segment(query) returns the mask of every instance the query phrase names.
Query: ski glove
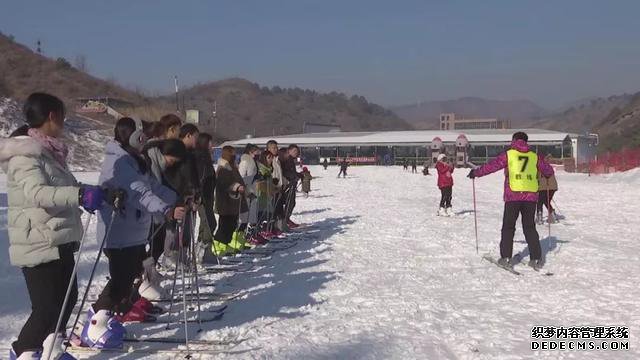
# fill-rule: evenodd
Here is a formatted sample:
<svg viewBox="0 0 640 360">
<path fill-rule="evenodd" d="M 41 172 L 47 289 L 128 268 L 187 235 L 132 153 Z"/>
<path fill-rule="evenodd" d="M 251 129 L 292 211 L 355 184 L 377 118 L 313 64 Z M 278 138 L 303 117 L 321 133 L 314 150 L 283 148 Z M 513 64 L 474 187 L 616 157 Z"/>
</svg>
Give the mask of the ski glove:
<svg viewBox="0 0 640 360">
<path fill-rule="evenodd" d="M 474 172 L 474 168 L 473 170 L 472 168 L 467 176 L 468 178 L 472 179 L 476 178 L 476 176 Z"/>
<path fill-rule="evenodd" d="M 83 185 L 79 191 L 79 196 L 80 204 L 87 212 L 93 213 L 101 208 L 105 197 L 105 193 L 103 189 L 97 186 L 87 185 Z"/>
<path fill-rule="evenodd" d="M 279 179 L 277 178 L 273 178 L 272 180 L 274 185 L 277 186 L 279 185 Z"/>
</svg>

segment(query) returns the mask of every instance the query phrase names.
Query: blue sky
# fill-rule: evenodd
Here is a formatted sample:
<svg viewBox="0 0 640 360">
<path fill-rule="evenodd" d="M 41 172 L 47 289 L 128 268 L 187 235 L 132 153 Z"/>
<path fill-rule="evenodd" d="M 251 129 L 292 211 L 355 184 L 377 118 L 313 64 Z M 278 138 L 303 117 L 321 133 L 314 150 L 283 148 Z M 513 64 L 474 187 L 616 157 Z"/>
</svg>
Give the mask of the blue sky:
<svg viewBox="0 0 640 360">
<path fill-rule="evenodd" d="M 17 41 L 34 47 L 37 38 L 42 40 L 45 54 L 52 57 L 86 55 L 91 73 L 103 77 L 115 77 L 122 85 L 137 86 L 164 93 L 172 91 L 174 73 L 186 84 L 239 76 L 264 85 L 296 86 L 324 91 L 333 90 L 360 94 L 383 105 L 394 105 L 471 96 L 500 99 L 530 99 L 551 108 L 579 98 L 640 91 L 640 49 L 638 45 L 640 1 L 496 1 L 346 1 L 268 1 L 63 1 L 4 0 L 0 6 L 0 32 L 14 35 Z"/>
</svg>

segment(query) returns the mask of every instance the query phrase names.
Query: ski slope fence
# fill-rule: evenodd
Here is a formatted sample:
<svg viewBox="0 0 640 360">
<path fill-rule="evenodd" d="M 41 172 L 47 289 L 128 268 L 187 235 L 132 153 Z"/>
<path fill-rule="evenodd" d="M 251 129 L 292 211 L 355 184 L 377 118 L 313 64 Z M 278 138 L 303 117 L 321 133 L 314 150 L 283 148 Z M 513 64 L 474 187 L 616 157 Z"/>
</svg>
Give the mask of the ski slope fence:
<svg viewBox="0 0 640 360">
<path fill-rule="evenodd" d="M 598 156 L 597 159 L 590 162 L 578 165 L 577 172 L 582 172 L 592 174 L 605 174 L 626 171 L 635 168 L 640 167 L 640 148 L 635 148 L 631 149 L 626 149 L 616 152 L 609 152 Z"/>
</svg>

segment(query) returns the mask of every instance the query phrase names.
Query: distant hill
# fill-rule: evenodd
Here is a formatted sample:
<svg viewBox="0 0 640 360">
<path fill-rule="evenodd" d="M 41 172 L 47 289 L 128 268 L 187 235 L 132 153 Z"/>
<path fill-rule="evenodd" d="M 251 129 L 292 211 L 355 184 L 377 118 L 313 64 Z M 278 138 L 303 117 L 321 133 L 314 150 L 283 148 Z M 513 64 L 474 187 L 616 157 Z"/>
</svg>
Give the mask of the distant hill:
<svg viewBox="0 0 640 360">
<path fill-rule="evenodd" d="M 181 91 L 181 96 L 184 100 L 185 107 L 202 111 L 210 121 L 214 102 L 217 102 L 217 131 L 228 138 L 238 138 L 246 135 L 265 136 L 276 134 L 301 133 L 305 122 L 339 125 L 345 131 L 390 130 L 403 130 L 412 129 L 411 125 L 383 107 L 367 101 L 364 97 L 355 95 L 349 97 L 338 92 L 320 93 L 313 90 L 296 88 L 263 87 L 242 78 L 232 78 L 194 86 Z M 167 106 L 175 101 L 173 95 L 158 99 Z M 202 126 L 212 130 L 214 124 Z"/>
<path fill-rule="evenodd" d="M 562 110 L 554 112 L 534 123 L 534 127 L 563 131 L 567 131 L 579 133 L 594 132 L 600 123 L 615 109 L 621 109 L 626 107 L 632 99 L 632 95 L 624 94 L 622 95 L 616 95 L 605 98 L 592 98 L 587 100 L 576 102 L 571 106 Z"/>
<path fill-rule="evenodd" d="M 428 101 L 417 104 L 393 107 L 390 109 L 402 118 L 406 120 L 415 127 L 421 129 L 437 129 L 439 126 L 439 115 L 442 113 L 448 113 L 453 112 L 458 116 L 470 118 L 492 118 L 509 119 L 514 127 L 521 126 L 525 126 L 538 119 L 546 113 L 546 110 L 532 102 L 527 100 L 490 100 L 474 97 L 466 97 L 455 100 L 437 101 Z"/>
<path fill-rule="evenodd" d="M 613 108 L 607 116 L 594 127 L 594 131 L 600 134 L 600 144 L 599 151 L 617 150 L 626 147 L 632 147 L 636 148 L 640 147 L 640 92 L 633 95 L 629 96 L 629 100 L 625 106 Z"/>
<path fill-rule="evenodd" d="M 0 33 L 0 96 L 11 97 L 18 100 L 24 100 L 31 92 L 45 90 L 63 99 L 70 105 L 75 98 L 93 96 L 111 96 L 135 103 L 141 103 L 144 99 L 135 93 L 76 69 L 64 58 L 53 59 L 37 54 L 27 47 L 16 42 Z"/>
<path fill-rule="evenodd" d="M 164 114 L 175 111 L 175 95 L 148 97 L 86 73 L 75 68 L 64 58 L 52 59 L 38 54 L 27 47 L 0 33 L 0 130 L 4 137 L 23 122 L 20 110 L 21 103 L 33 91 L 46 91 L 63 99 L 67 105 L 67 115 L 68 141 L 73 150 L 71 156 L 72 167 L 76 169 L 95 169 L 101 161 L 104 143 L 111 137 L 115 119 L 105 115 L 84 115 L 75 113 L 75 98 L 107 96 L 127 101 L 131 106 L 116 108 L 122 115 L 134 115 L 146 120 L 154 121 Z M 304 122 L 338 124 L 346 131 L 387 130 L 405 130 L 413 127 L 387 109 L 369 102 L 362 96 L 347 96 L 338 92 L 324 93 L 296 88 L 263 87 L 244 79 L 234 78 L 194 86 L 181 91 L 181 103 L 185 108 L 201 110 L 205 114 L 211 114 L 213 101 L 217 102 L 217 125 L 214 138 L 218 140 L 238 138 L 248 135 L 265 136 L 273 134 L 301 133 Z M 200 126 L 205 130 L 213 133 L 214 127 L 212 123 Z"/>
</svg>

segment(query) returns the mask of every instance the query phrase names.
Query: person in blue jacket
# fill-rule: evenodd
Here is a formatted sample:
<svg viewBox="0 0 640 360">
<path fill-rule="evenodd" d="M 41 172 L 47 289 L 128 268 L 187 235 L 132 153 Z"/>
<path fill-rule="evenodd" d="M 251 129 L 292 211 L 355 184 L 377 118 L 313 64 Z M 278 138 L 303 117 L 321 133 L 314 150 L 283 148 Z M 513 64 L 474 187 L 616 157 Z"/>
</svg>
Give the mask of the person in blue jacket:
<svg viewBox="0 0 640 360">
<path fill-rule="evenodd" d="M 150 172 L 147 164 L 140 154 L 146 140 L 140 123 L 130 118 L 121 118 L 117 123 L 115 129 L 115 139 L 106 145 L 105 157 L 98 183 L 104 186 L 124 189 L 126 193 L 123 210 L 115 211 L 109 205 L 100 210 L 96 237 L 105 241 L 104 251 L 109 260 L 109 269 L 110 279 L 96 301 L 88 311 L 88 318 L 81 336 L 83 343 L 88 346 L 98 348 L 121 347 L 125 331 L 121 323 L 144 320 L 146 315 L 143 301 L 132 304 L 130 300 L 134 281 L 142 272 L 142 262 L 146 255 L 145 246 L 148 242 L 149 231 L 153 215 L 161 215 L 170 220 L 178 220 L 184 217 L 185 211 L 184 207 L 175 207 L 176 195 L 172 190 L 160 184 Z"/>
</svg>

